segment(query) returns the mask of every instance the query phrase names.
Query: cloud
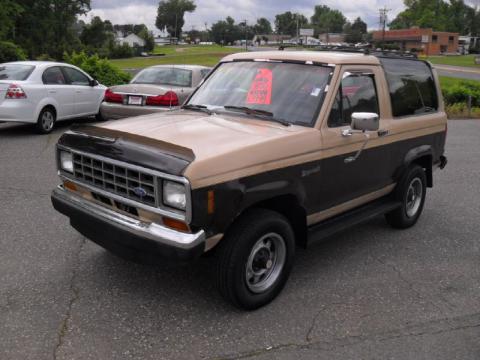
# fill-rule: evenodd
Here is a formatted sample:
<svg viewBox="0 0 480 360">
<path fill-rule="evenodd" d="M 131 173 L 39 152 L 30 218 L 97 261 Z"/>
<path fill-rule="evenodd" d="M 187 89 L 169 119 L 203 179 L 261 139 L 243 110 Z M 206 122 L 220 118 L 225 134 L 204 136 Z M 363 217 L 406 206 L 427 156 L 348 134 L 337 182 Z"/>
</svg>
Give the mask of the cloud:
<svg viewBox="0 0 480 360">
<path fill-rule="evenodd" d="M 192 13 L 186 13 L 184 30 L 197 29 L 204 29 L 206 22 L 208 27 L 213 23 L 229 16 L 233 17 L 237 22 L 245 19 L 250 23 L 254 23 L 258 17 L 265 17 L 273 23 L 275 15 L 287 11 L 298 12 L 310 17 L 313 13 L 314 6 L 319 4 L 318 0 L 296 0 L 293 5 L 291 0 L 244 0 L 240 1 L 228 0 L 196 0 L 197 9 Z M 87 14 L 87 19 L 97 15 L 104 19 L 110 19 L 114 24 L 137 23 L 145 23 L 150 29 L 155 30 L 155 21 L 158 4 L 158 0 L 91 0 L 92 11 Z M 378 10 L 386 6 L 390 10 L 388 18 L 392 19 L 404 8 L 402 0 L 357 0 L 353 6 L 350 1 L 340 2 L 336 0 L 323 0 L 322 4 L 343 12 L 347 19 L 352 20 L 359 16 L 369 25 L 369 29 L 374 29 L 378 27 Z"/>
</svg>

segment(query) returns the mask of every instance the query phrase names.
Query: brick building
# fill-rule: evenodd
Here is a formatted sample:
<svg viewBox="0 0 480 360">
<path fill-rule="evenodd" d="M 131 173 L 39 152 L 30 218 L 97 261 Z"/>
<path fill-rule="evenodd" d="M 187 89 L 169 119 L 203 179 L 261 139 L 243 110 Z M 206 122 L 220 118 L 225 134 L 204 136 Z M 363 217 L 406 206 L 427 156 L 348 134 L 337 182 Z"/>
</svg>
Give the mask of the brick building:
<svg viewBox="0 0 480 360">
<path fill-rule="evenodd" d="M 389 30 L 385 32 L 385 43 L 399 46 L 402 51 L 410 51 L 414 49 L 419 53 L 426 55 L 453 54 L 457 52 L 458 49 L 459 33 L 441 32 L 433 31 L 433 29 L 429 29 L 411 28 L 412 29 Z M 373 42 L 382 42 L 382 31 L 375 31 L 373 34 Z"/>
</svg>

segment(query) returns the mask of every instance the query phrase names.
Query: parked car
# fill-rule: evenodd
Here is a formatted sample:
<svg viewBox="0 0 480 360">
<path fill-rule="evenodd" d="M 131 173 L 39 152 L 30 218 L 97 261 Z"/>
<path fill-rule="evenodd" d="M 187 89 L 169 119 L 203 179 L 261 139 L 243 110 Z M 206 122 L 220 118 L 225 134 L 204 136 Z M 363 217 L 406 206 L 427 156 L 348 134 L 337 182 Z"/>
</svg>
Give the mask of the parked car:
<svg viewBox="0 0 480 360">
<path fill-rule="evenodd" d="M 211 68 L 202 66 L 192 65 L 157 65 L 145 69 L 140 72 L 131 80 L 129 84 L 114 86 L 106 90 L 104 101 L 101 106 L 101 113 L 104 119 L 116 119 L 170 110 L 178 108 L 182 104 L 205 77 L 210 72 Z"/>
<path fill-rule="evenodd" d="M 414 226 L 422 213 L 428 188 L 433 186 L 433 170 L 447 165 L 444 148 L 447 131 L 447 120 L 437 75 L 428 62 L 398 55 L 337 52 L 278 52 L 235 53 L 227 56 L 180 110 L 80 128 L 66 133 L 58 141 L 58 166 L 62 184 L 52 192 L 53 207 L 70 218 L 71 225 L 87 238 L 123 257 L 153 262 L 165 261 L 186 262 L 210 252 L 216 263 L 216 276 L 221 294 L 234 305 L 244 309 L 254 309 L 266 304 L 278 295 L 286 282 L 293 264 L 296 246 L 307 246 L 310 242 L 327 238 L 348 227 L 382 214 L 391 226 L 402 229 Z"/>
<path fill-rule="evenodd" d="M 81 117 L 98 116 L 100 105 L 103 99 L 106 87 L 100 84 L 89 75 L 77 67 L 63 63 L 36 61 L 19 61 L 0 64 L 0 121 L 11 122 L 31 123 L 36 124 L 37 131 L 43 134 L 51 132 L 57 121 Z"/>
</svg>

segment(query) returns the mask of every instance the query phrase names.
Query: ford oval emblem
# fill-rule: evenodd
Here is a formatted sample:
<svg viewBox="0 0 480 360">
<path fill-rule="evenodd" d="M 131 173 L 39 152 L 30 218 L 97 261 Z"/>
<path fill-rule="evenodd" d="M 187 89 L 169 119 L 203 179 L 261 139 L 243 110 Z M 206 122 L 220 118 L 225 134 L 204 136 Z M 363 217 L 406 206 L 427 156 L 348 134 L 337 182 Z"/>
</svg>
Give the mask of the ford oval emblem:
<svg viewBox="0 0 480 360">
<path fill-rule="evenodd" d="M 133 189 L 134 194 L 141 198 L 145 197 L 147 194 L 146 190 L 141 187 L 137 187 Z"/>
</svg>

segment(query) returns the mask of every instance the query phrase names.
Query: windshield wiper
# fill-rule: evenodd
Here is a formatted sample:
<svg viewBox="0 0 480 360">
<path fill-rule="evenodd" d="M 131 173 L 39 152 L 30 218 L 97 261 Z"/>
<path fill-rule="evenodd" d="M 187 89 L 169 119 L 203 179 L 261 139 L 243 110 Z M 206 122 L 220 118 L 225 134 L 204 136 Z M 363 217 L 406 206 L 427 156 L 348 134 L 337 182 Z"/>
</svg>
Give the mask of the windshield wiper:
<svg viewBox="0 0 480 360">
<path fill-rule="evenodd" d="M 212 115 L 213 113 L 213 111 L 209 110 L 207 106 L 198 104 L 186 104 L 181 108 L 190 110 L 206 112 L 207 114 Z"/>
<path fill-rule="evenodd" d="M 274 118 L 274 114 L 271 112 L 264 110 L 246 107 L 247 106 L 241 106 L 225 105 L 224 109 L 232 111 L 242 112 L 248 115 L 252 115 L 255 116 L 260 117 L 267 120 L 276 122 L 281 124 L 285 126 L 290 126 L 291 124 L 285 120 Z"/>
</svg>

